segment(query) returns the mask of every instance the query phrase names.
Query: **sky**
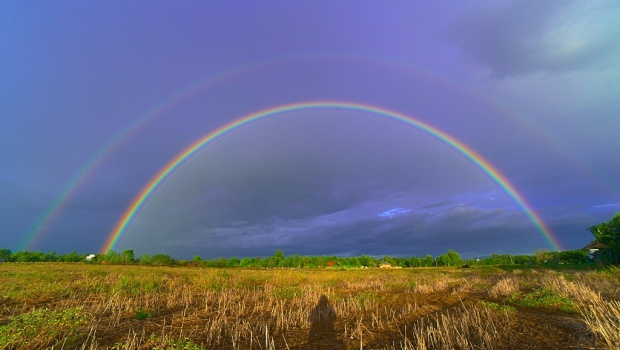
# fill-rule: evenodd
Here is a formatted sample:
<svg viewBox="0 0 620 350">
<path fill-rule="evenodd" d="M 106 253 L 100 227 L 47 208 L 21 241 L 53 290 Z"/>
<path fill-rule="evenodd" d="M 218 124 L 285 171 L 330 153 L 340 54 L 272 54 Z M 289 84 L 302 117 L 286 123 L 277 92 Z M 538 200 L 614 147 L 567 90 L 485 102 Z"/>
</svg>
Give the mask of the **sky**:
<svg viewBox="0 0 620 350">
<path fill-rule="evenodd" d="M 353 255 L 436 256 L 452 248 L 467 258 L 495 253 L 532 254 L 536 249 L 565 250 L 582 248 L 593 239 L 588 227 L 610 219 L 620 208 L 620 116 L 620 3 L 616 1 L 337 1 L 131 1 L 0 1 L 0 247 L 17 251 L 96 252 L 131 249 L 138 255 L 165 253 L 177 258 L 268 256 L 281 248 L 286 255 Z M 288 104 L 298 106 L 268 113 Z M 201 139 L 205 142 L 188 153 Z"/>
</svg>

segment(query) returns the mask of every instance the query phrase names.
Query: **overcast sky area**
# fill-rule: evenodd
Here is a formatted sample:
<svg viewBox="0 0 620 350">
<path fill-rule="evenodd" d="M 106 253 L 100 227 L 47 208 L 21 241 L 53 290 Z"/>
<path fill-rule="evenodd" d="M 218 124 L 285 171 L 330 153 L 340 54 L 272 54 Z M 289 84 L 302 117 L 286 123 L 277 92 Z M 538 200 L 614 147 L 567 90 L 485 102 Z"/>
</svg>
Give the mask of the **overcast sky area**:
<svg viewBox="0 0 620 350">
<path fill-rule="evenodd" d="M 620 206 L 620 2 L 616 1 L 486 1 L 305 1 L 131 1 L 0 1 L 0 249 L 98 253 L 136 196 L 167 163 L 194 142 L 226 124 L 264 109 L 290 104 L 323 101 L 368 105 L 393 111 L 436 128 L 470 148 L 501 173 L 553 234 L 561 249 L 580 249 L 592 240 L 588 227 L 611 219 Z M 164 253 L 177 258 L 266 256 L 281 248 L 286 255 L 371 255 L 436 256 L 452 248 L 466 258 L 495 253 L 531 254 L 537 249 L 554 248 L 523 209 L 492 176 L 445 141 L 409 124 L 373 112 L 332 108 L 299 109 L 244 124 L 205 145 L 179 167 L 145 200 L 114 246 L 114 250 L 133 249 L 137 255 Z"/>
</svg>

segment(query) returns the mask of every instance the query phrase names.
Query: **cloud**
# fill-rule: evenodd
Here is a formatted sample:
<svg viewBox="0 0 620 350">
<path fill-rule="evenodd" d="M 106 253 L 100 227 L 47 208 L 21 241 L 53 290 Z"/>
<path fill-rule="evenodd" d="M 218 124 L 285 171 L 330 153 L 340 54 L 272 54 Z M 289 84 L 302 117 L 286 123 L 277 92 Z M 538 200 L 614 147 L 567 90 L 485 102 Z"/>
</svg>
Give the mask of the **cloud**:
<svg viewBox="0 0 620 350">
<path fill-rule="evenodd" d="M 466 57 L 487 68 L 493 75 L 501 78 L 539 72 L 565 72 L 597 69 L 603 69 L 615 64 L 620 57 L 620 27 L 618 20 L 620 13 L 619 3 L 612 1 L 544 1 L 528 0 L 503 3 L 486 3 L 484 8 L 479 8 L 466 15 L 451 28 L 449 36 L 458 46 Z"/>
<path fill-rule="evenodd" d="M 412 210 L 408 209 L 399 207 L 395 208 L 376 214 L 380 217 L 385 218 L 392 218 L 398 216 L 403 215 L 411 211 Z"/>
</svg>

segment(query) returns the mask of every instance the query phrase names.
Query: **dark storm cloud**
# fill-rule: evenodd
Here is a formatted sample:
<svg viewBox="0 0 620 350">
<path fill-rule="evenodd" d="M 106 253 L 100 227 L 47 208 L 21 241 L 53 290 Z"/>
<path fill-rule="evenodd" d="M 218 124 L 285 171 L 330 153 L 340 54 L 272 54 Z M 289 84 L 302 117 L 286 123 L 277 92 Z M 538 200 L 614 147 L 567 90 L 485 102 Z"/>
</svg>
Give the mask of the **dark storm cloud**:
<svg viewBox="0 0 620 350">
<path fill-rule="evenodd" d="M 471 253 L 482 254 L 496 249 L 507 242 L 518 242 L 517 248 L 526 251 L 545 246 L 538 233 L 531 227 L 525 227 L 527 234 L 523 234 L 523 216 L 519 213 L 506 213 L 498 209 L 489 211 L 470 208 L 454 207 L 440 219 L 427 214 L 415 213 L 395 219 L 382 220 L 375 218 L 366 218 L 355 221 L 342 222 L 328 226 L 318 225 L 312 222 L 300 222 L 295 225 L 300 232 L 282 232 L 277 230 L 288 226 L 282 223 L 273 227 L 274 231 L 267 234 L 258 234 L 254 237 L 241 235 L 248 245 L 243 247 L 248 250 L 254 249 L 269 255 L 276 249 L 281 248 L 290 253 L 309 254 L 348 254 L 353 255 L 368 254 L 415 255 L 420 256 L 429 253 L 437 255 L 457 246 Z M 229 245 L 239 247 L 239 240 L 231 236 Z M 494 225 L 482 225 L 479 220 L 494 220 Z M 235 233 L 223 231 L 226 235 Z"/>
<path fill-rule="evenodd" d="M 329 254 L 348 255 L 371 254 L 422 255 L 427 253 L 438 254 L 452 248 L 452 244 L 467 246 L 470 251 L 482 253 L 482 248 L 476 245 L 477 239 L 485 239 L 484 247 L 496 247 L 506 240 L 501 236 L 520 231 L 529 232 L 530 244 L 523 247 L 533 249 L 542 245 L 535 230 L 521 212 L 507 212 L 499 206 L 488 209 L 479 208 L 446 200 L 441 206 L 434 205 L 429 212 L 420 207 L 411 206 L 410 211 L 389 219 L 378 215 L 386 203 L 369 199 L 355 203 L 342 211 L 323 213 L 301 218 L 270 217 L 258 222 L 241 221 L 209 228 L 200 228 L 199 223 L 193 230 L 185 229 L 186 234 L 175 236 L 168 234 L 162 238 L 168 248 L 184 255 L 183 248 L 189 246 L 207 256 L 228 256 L 237 254 L 241 251 L 249 254 L 270 255 L 277 249 L 283 249 L 289 253 L 308 254 Z M 452 239 L 456 234 L 466 236 L 462 239 Z"/>
<path fill-rule="evenodd" d="M 527 1 L 494 2 L 484 3 L 455 25 L 450 35 L 458 44 L 464 54 L 490 70 L 494 76 L 504 77 L 543 71 L 548 72 L 567 72 L 571 71 L 609 68 L 620 56 L 620 49 L 617 44 L 620 40 L 620 6 L 614 1 L 585 2 L 580 1 Z"/>
</svg>

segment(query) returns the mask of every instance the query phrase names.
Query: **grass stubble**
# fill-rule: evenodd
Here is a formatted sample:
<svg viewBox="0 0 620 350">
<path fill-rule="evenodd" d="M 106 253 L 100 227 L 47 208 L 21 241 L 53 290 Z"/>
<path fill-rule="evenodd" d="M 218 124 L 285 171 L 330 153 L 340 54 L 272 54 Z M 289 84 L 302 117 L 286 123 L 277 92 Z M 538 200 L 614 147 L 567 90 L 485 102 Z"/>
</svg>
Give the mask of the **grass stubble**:
<svg viewBox="0 0 620 350">
<path fill-rule="evenodd" d="M 535 348 L 618 349 L 620 342 L 620 270 L 612 268 L 602 271 L 574 272 L 532 269 L 505 271 L 498 268 L 470 269 L 444 268 L 338 270 L 334 269 L 288 270 L 207 269 L 192 267 L 107 266 L 80 264 L 0 264 L 0 349 L 342 349 L 494 349 Z"/>
</svg>

